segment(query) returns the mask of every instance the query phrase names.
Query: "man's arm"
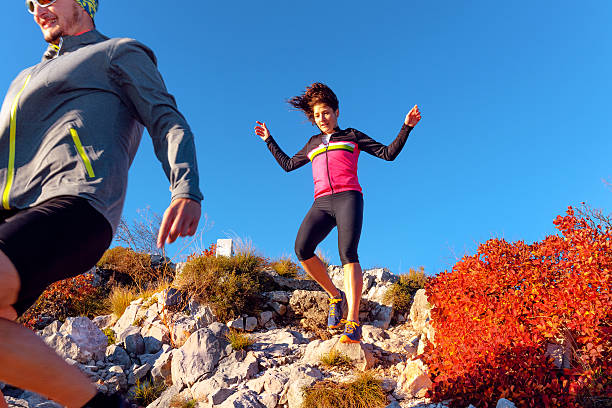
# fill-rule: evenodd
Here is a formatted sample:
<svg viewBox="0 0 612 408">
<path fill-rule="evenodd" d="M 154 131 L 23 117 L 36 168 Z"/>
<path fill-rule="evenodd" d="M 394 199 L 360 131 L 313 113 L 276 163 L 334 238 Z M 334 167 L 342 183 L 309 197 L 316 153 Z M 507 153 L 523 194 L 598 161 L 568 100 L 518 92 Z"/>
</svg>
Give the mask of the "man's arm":
<svg viewBox="0 0 612 408">
<path fill-rule="evenodd" d="M 117 42 L 110 55 L 110 65 L 111 77 L 121 87 L 123 101 L 146 127 L 152 139 L 155 152 L 169 181 L 172 194 L 170 205 L 164 214 L 158 237 L 158 247 L 166 242 L 170 243 L 180 236 L 193 235 L 196 231 L 200 216 L 202 195 L 199 189 L 199 180 L 193 135 L 183 115 L 179 112 L 174 99 L 168 92 L 157 68 L 155 56 L 150 49 L 134 40 L 124 39 Z"/>
</svg>

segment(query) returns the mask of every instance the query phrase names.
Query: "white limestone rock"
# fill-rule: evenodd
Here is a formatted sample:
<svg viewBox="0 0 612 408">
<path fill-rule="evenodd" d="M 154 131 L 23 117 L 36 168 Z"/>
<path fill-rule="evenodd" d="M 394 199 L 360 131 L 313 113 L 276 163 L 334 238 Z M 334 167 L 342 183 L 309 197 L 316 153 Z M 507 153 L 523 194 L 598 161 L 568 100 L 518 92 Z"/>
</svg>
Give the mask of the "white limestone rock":
<svg viewBox="0 0 612 408">
<path fill-rule="evenodd" d="M 87 317 L 68 317 L 59 330 L 63 335 L 71 337 L 72 339 L 81 350 L 82 353 L 89 352 L 95 359 L 99 359 L 103 357 L 108 343 L 108 339 L 104 333 Z"/>
<path fill-rule="evenodd" d="M 309 343 L 305 351 L 301 361 L 307 364 L 318 365 L 322 355 L 327 354 L 331 351 L 335 350 L 347 356 L 351 361 L 354 367 L 362 371 L 374 367 L 375 359 L 370 349 L 363 343 L 341 343 L 339 336 L 329 340 L 323 341 L 319 340 L 315 340 Z"/>
<path fill-rule="evenodd" d="M 405 394 L 414 397 L 423 397 L 428 390 L 430 390 L 433 384 L 429 376 L 429 371 L 426 365 L 420 360 L 411 360 L 406 363 L 405 367 L 399 376 L 396 388 L 396 394 Z"/>
<path fill-rule="evenodd" d="M 212 374 L 216 368 L 221 358 L 225 356 L 225 349 L 228 344 L 227 340 L 215 337 L 212 331 L 207 328 L 203 328 L 193 333 L 181 348 L 173 351 L 171 366 L 173 384 L 185 384 L 190 386 L 197 382 L 201 377 Z"/>
<path fill-rule="evenodd" d="M 249 390 L 242 390 L 227 398 L 221 405 L 220 403 L 219 408 L 266 408 L 261 402 L 257 394 Z"/>
</svg>

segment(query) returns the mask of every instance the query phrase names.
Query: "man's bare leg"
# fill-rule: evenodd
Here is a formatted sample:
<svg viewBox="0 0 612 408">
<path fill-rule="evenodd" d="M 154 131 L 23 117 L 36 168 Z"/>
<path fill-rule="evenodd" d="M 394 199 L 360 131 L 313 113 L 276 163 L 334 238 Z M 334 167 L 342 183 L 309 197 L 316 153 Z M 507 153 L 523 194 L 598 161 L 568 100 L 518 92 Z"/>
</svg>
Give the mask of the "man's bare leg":
<svg viewBox="0 0 612 408">
<path fill-rule="evenodd" d="M 343 265 L 344 271 L 344 280 L 345 292 L 347 297 L 348 307 L 349 309 L 347 319 L 355 322 L 359 322 L 359 308 L 363 287 L 363 281 L 362 270 L 359 263 L 357 262 Z"/>
<path fill-rule="evenodd" d="M 69 408 L 80 408 L 96 394 L 96 389 L 89 379 L 75 367 L 69 365 L 34 332 L 13 322 L 16 314 L 11 305 L 15 303 L 20 286 L 20 280 L 14 265 L 4 253 L 0 250 L 0 381 L 4 382 L 17 387 L 35 392 L 53 400 Z"/>
<path fill-rule="evenodd" d="M 306 261 L 302 261 L 301 264 L 305 271 L 327 292 L 330 297 L 340 297 L 340 292 L 333 283 L 327 272 L 326 268 L 322 261 L 316 255 Z"/>
</svg>

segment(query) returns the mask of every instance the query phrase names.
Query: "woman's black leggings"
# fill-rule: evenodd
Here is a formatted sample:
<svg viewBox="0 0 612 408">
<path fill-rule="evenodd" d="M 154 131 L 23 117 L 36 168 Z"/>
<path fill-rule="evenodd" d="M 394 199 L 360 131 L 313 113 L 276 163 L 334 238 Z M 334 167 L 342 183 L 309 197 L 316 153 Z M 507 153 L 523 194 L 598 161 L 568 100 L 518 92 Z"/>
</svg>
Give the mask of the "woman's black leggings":
<svg viewBox="0 0 612 408">
<path fill-rule="evenodd" d="M 295 252 L 300 261 L 308 260 L 314 256 L 317 245 L 330 233 L 335 225 L 338 229 L 338 247 L 341 260 L 343 265 L 358 262 L 357 249 L 361 233 L 363 216 L 363 195 L 358 191 L 346 191 L 328 195 L 317 198 L 301 224 L 295 242 Z"/>
</svg>

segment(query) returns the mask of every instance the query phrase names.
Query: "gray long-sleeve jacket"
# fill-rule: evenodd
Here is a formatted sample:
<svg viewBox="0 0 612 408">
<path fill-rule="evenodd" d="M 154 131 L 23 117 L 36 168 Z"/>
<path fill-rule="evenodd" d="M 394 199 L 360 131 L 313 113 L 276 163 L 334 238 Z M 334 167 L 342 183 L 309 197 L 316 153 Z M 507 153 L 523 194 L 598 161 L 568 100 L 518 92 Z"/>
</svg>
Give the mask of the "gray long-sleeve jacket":
<svg viewBox="0 0 612 408">
<path fill-rule="evenodd" d="M 126 192 L 128 171 L 135 155 L 145 126 L 152 138 L 155 152 L 171 184 L 172 198 L 190 198 L 200 202 L 201 196 L 193 136 L 185 119 L 178 110 L 174 98 L 168 93 L 156 65 L 156 58 L 151 50 L 135 40 L 123 38 L 110 39 L 94 30 L 78 36 L 63 37 L 60 47 L 50 45 L 41 63 L 22 71 L 10 86 L 0 112 L 0 179 L 1 209 L 28 208 L 58 195 L 72 195 L 84 197 L 107 218 L 115 231 L 120 219 Z"/>
</svg>

